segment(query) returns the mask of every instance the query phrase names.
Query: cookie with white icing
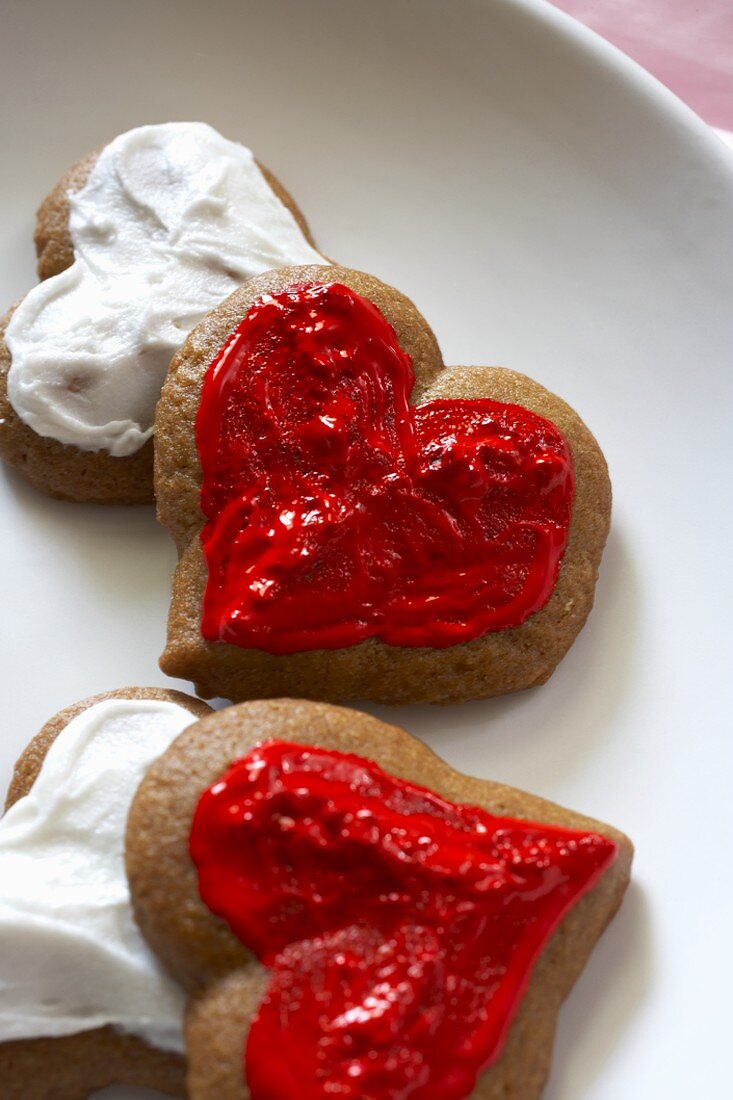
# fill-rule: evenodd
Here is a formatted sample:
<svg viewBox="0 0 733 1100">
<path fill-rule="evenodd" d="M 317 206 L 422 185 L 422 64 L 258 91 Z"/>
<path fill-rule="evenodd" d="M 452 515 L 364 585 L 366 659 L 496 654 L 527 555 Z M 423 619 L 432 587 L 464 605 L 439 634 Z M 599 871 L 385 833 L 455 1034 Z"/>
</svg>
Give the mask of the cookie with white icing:
<svg viewBox="0 0 733 1100">
<path fill-rule="evenodd" d="M 153 418 L 159 391 L 169 360 L 197 322 L 243 281 L 268 269 L 295 263 L 326 262 L 315 248 L 302 214 L 274 176 L 256 162 L 250 150 L 201 123 L 171 123 L 134 128 L 76 164 L 61 180 L 38 210 L 35 238 L 41 282 L 0 323 L 0 455 L 45 493 L 65 499 L 103 503 L 135 503 L 152 501 Z"/>
<path fill-rule="evenodd" d="M 0 1077 L 4 1100 L 80 1100 L 99 1088 L 115 1083 L 154 1088 L 176 1097 L 184 1094 L 183 1000 L 176 984 L 167 977 L 142 939 L 133 920 L 124 866 L 124 835 L 128 810 L 138 784 L 150 764 L 186 726 L 211 712 L 204 703 L 172 690 L 128 688 L 93 697 L 63 710 L 45 725 L 18 760 L 0 824 L 0 1040 Z"/>
</svg>

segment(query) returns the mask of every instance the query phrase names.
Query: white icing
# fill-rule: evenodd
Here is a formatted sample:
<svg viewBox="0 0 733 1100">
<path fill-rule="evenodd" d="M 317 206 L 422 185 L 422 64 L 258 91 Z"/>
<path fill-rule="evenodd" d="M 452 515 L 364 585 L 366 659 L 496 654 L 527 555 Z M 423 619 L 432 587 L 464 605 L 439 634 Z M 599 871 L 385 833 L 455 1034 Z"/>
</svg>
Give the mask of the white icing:
<svg viewBox="0 0 733 1100">
<path fill-rule="evenodd" d="M 30 791 L 9 809 L 0 824 L 0 1040 L 69 1035 L 106 1025 L 139 1036 L 158 1048 L 182 1052 L 183 992 L 163 971 L 134 923 L 124 863 L 124 836 L 129 809 L 139 783 L 147 768 L 195 718 L 187 709 L 165 701 L 107 700 L 93 706 L 68 723 L 51 746 Z"/>
<path fill-rule="evenodd" d="M 305 238 L 293 216 L 270 188 L 248 148 L 226 139 L 206 124 L 194 122 L 144 126 L 120 135 L 102 151 L 84 188 L 70 195 L 69 229 L 76 259 L 70 268 L 33 288 L 14 313 L 5 336 L 12 358 L 7 383 L 9 401 L 22 421 L 39 434 L 82 449 L 126 456 L 136 452 L 152 434 L 155 407 L 170 358 L 201 318 L 245 280 L 272 268 L 326 262 Z"/>
</svg>

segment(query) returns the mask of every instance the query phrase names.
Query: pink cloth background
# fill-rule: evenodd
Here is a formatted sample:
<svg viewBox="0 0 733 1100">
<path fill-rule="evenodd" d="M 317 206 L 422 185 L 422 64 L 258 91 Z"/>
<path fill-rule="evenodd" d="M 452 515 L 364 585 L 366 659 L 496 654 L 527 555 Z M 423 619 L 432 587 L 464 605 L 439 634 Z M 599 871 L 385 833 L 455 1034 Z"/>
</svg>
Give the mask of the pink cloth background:
<svg viewBox="0 0 733 1100">
<path fill-rule="evenodd" d="M 733 131 L 733 0 L 552 0 L 556 5 L 590 27 L 625 52 L 670 88 L 709 124 Z"/>
</svg>

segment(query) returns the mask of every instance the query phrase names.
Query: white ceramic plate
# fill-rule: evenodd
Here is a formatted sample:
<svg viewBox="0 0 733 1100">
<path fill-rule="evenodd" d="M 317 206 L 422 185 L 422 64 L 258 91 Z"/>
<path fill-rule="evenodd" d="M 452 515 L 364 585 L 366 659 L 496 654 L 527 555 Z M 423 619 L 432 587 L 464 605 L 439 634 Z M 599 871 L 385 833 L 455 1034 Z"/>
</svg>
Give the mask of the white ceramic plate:
<svg viewBox="0 0 733 1100">
<path fill-rule="evenodd" d="M 635 884 L 562 1013 L 547 1100 L 612 1100 L 638 1096 L 722 1097 L 728 1071 L 730 974 L 722 974 L 733 918 L 730 865 L 732 772 L 729 625 L 731 526 L 730 455 L 733 240 L 733 177 L 729 152 L 688 110 L 621 55 L 539 0 L 321 0 L 260 3 L 235 0 L 5 2 L 0 73 L 4 196 L 0 214 L 0 301 L 10 303 L 34 282 L 31 235 L 35 205 L 77 156 L 140 122 L 198 118 L 251 145 L 294 191 L 326 253 L 377 274 L 413 297 L 437 332 L 448 363 L 500 363 L 535 376 L 580 409 L 607 453 L 615 490 L 614 521 L 591 621 L 548 686 L 511 698 L 444 709 L 383 710 L 463 770 L 523 787 L 625 828 L 638 845 Z M 165 684 L 156 663 L 162 645 L 173 549 L 147 509 L 92 509 L 51 502 L 3 472 L 0 490 L 4 705 L 3 772 L 48 716 L 79 697 L 126 684 Z"/>
</svg>

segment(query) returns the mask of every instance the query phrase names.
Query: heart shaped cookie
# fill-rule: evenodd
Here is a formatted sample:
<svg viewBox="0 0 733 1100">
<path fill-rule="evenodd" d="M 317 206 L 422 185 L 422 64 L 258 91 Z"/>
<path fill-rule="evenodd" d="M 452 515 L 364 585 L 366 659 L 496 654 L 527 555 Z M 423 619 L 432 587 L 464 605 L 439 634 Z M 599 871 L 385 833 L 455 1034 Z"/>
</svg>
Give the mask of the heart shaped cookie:
<svg viewBox="0 0 733 1100">
<path fill-rule="evenodd" d="M 283 269 L 252 280 L 203 320 L 172 363 L 158 408 L 156 486 L 160 518 L 175 537 L 180 552 L 162 667 L 168 674 L 194 679 L 201 694 L 238 699 L 287 693 L 329 699 L 364 697 L 387 702 L 452 701 L 512 691 L 545 681 L 588 616 L 609 519 L 610 491 L 605 464 L 596 442 L 572 410 L 528 378 L 497 368 L 444 368 L 431 332 L 408 299 L 371 277 L 342 267 Z"/>
<path fill-rule="evenodd" d="M 149 943 L 192 996 L 185 1027 L 191 1100 L 324 1100 L 332 1094 L 362 1100 L 453 1100 L 507 1096 L 535 1100 L 547 1074 L 555 1015 L 600 932 L 616 910 L 628 880 L 632 846 L 621 833 L 515 790 L 456 774 L 407 733 L 362 714 L 320 704 L 282 700 L 241 704 L 206 718 L 187 729 L 149 770 L 130 809 L 126 860 L 136 918 Z"/>
<path fill-rule="evenodd" d="M 64 499 L 110 503 L 150 502 L 153 498 L 153 421 L 155 406 L 171 355 L 202 316 L 248 277 L 283 264 L 324 261 L 314 247 L 301 213 L 277 180 L 256 162 L 248 148 L 226 139 L 204 123 L 177 122 L 135 128 L 79 162 L 60 181 L 38 210 L 35 238 L 41 282 L 0 323 L 0 456 L 46 493 Z"/>
<path fill-rule="evenodd" d="M 174 1096 L 184 1095 L 183 999 L 177 985 L 165 975 L 134 924 L 124 868 L 124 831 L 130 803 L 145 769 L 185 727 L 211 711 L 206 705 L 177 691 L 131 688 L 95 696 L 61 711 L 43 727 L 18 760 L 0 826 L 0 872 L 3 884 L 0 900 L 0 989 L 0 1075 L 4 1100 L 78 1100 L 111 1083 L 153 1088 Z"/>
</svg>

